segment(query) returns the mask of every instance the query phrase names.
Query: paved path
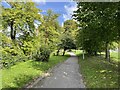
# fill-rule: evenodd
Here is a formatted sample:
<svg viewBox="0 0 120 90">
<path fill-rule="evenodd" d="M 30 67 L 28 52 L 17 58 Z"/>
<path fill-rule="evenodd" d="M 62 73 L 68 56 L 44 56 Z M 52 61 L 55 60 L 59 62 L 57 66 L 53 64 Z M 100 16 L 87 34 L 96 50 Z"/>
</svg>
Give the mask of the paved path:
<svg viewBox="0 0 120 90">
<path fill-rule="evenodd" d="M 52 71 L 52 75 L 48 77 L 47 77 L 41 81 L 38 81 L 38 83 L 32 87 L 35 88 L 85 88 L 85 84 L 84 86 L 81 75 L 79 72 L 78 58 L 76 57 L 74 53 L 70 53 L 71 57 L 69 58 L 63 63 Z"/>
</svg>

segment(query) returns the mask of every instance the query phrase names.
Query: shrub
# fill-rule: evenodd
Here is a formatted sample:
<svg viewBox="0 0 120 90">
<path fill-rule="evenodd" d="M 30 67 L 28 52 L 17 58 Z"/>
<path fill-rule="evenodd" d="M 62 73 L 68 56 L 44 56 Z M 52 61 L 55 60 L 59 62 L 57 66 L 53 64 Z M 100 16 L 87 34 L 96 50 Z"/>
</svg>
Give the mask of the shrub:
<svg viewBox="0 0 120 90">
<path fill-rule="evenodd" d="M 47 61 L 48 62 L 51 51 L 47 48 L 43 47 L 39 47 L 41 48 L 37 51 L 37 53 L 34 57 L 36 61 Z"/>
<path fill-rule="evenodd" d="M 1 63 L 2 63 L 2 67 L 9 67 L 13 65 L 15 65 L 16 62 L 24 61 L 27 60 L 27 57 L 22 53 L 20 49 L 7 47 L 6 48 L 2 48 L 1 50 L 2 54 L 2 58 Z"/>
<path fill-rule="evenodd" d="M 16 64 L 16 62 L 24 61 L 27 60 L 28 57 L 24 55 L 23 51 L 21 50 L 19 46 L 19 42 L 17 40 L 14 42 L 8 37 L 2 33 L 0 31 L 0 36 L 2 43 L 0 43 L 0 53 L 2 54 L 0 60 L 0 64 L 2 64 L 2 68 L 5 67 L 9 67 L 15 64 Z"/>
</svg>

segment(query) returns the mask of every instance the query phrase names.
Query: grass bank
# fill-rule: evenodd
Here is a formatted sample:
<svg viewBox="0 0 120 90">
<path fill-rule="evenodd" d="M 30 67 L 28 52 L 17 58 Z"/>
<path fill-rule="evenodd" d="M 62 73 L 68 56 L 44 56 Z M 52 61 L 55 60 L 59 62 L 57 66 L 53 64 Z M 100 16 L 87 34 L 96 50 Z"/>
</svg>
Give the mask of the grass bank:
<svg viewBox="0 0 120 90">
<path fill-rule="evenodd" d="M 55 65 L 66 60 L 69 56 L 70 55 L 62 56 L 54 56 L 52 55 L 49 60 L 49 62 L 39 62 L 31 60 L 25 61 L 27 62 L 22 62 L 18 63 L 10 68 L 8 69 L 3 69 L 2 72 L 2 88 L 12 88 L 10 87 L 15 88 L 13 87 L 18 88 L 23 87 L 24 85 L 33 79 L 43 74 L 47 70 L 50 68 L 54 67 Z"/>
<path fill-rule="evenodd" d="M 97 56 L 89 56 L 91 57 L 85 56 L 85 60 L 82 59 L 82 54 L 79 53 L 82 53 L 77 51 L 76 53 L 77 55 L 80 54 L 79 57 L 80 71 L 81 69 L 80 73 L 81 72 L 84 79 L 84 82 L 87 88 L 118 88 L 118 87 L 120 88 L 119 86 L 118 79 L 120 76 L 118 73 L 119 72 L 118 69 L 118 65 L 119 64 L 115 63 L 114 64 L 107 61 L 102 57 L 103 58 L 101 58 Z M 115 56 L 118 54 L 114 55 Z"/>
<path fill-rule="evenodd" d="M 120 64 L 120 57 L 118 56 L 118 52 L 112 52 L 110 53 L 111 59 L 113 62 L 119 62 Z"/>
<path fill-rule="evenodd" d="M 114 63 L 120 63 L 120 57 L 118 53 L 120 52 L 110 52 L 110 61 Z M 104 59 L 105 55 L 105 52 L 102 52 L 102 56 Z"/>
</svg>

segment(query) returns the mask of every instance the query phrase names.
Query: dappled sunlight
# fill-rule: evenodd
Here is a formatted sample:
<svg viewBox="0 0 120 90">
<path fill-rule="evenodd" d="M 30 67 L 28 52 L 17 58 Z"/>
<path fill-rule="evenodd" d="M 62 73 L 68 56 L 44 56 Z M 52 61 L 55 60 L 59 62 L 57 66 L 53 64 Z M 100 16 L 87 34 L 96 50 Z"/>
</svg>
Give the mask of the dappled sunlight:
<svg viewBox="0 0 120 90">
<path fill-rule="evenodd" d="M 79 59 L 80 59 L 79 64 L 80 62 L 80 66 L 81 72 L 83 74 L 85 82 L 87 83 L 87 87 L 90 88 L 117 88 L 119 86 L 118 81 L 118 76 L 119 78 L 118 72 L 119 74 L 118 70 L 118 67 L 116 67 L 116 64 L 111 63 L 107 61 L 106 62 L 104 58 L 102 59 L 98 57 L 92 56 L 93 57 L 88 57 L 86 56 L 85 60 L 81 60 L 81 59 L 82 57 L 81 55 Z"/>
<path fill-rule="evenodd" d="M 118 75 L 120 61 L 120 57 L 118 56 L 119 52 L 118 52 L 120 47 L 118 48 L 120 42 L 119 38 L 120 36 L 118 32 L 119 28 L 119 16 L 120 14 L 119 9 L 120 3 L 92 3 L 76 2 L 76 0 L 73 0 L 73 2 L 62 2 L 64 3 L 56 2 L 49 2 L 42 4 L 34 1 L 42 1 L 40 0 L 36 0 L 29 2 L 23 1 L 22 3 L 18 1 L 19 2 L 9 2 L 6 0 L 1 0 L 1 20 L 2 22 L 0 27 L 1 29 L 0 33 L 0 37 L 2 42 L 0 45 L 0 51 L 2 55 L 0 58 L 0 88 L 16 88 L 20 88 L 22 87 L 31 81 L 43 75 L 50 78 L 51 74 L 47 72 L 56 67 L 56 65 L 59 66 L 63 62 L 63 66 L 61 70 L 56 70 L 56 72 L 59 71 L 57 75 L 61 75 L 57 82 L 58 77 L 54 77 L 54 78 L 59 87 L 59 81 L 63 82 L 65 78 L 66 80 L 65 84 L 68 86 L 78 87 L 80 86 L 85 87 L 84 84 L 79 83 L 75 84 L 73 79 L 78 82 L 82 80 L 82 76 L 84 78 L 84 82 L 87 88 L 113 88 L 120 87 L 118 83 L 118 79 L 120 75 Z M 82 73 L 81 78 L 73 76 L 77 73 L 81 74 L 77 71 L 79 67 L 80 65 L 80 72 Z M 65 77 L 62 81 L 61 77 Z M 68 79 L 70 80 L 68 83 Z M 58 86 L 52 85 L 56 87 Z"/>
<path fill-rule="evenodd" d="M 73 57 L 77 55 L 72 52 L 68 52 L 69 55 L 70 53 L 70 57 L 71 56 Z"/>
</svg>

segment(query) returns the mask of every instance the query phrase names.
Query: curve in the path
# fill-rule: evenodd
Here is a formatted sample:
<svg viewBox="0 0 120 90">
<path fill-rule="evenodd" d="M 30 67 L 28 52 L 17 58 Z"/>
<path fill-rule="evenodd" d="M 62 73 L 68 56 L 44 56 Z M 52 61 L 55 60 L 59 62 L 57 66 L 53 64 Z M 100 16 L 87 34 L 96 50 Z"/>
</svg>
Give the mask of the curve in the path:
<svg viewBox="0 0 120 90">
<path fill-rule="evenodd" d="M 33 86 L 33 88 L 85 88 L 85 86 L 82 79 L 82 76 L 79 72 L 79 71 L 78 57 L 76 57 L 76 55 L 74 53 L 70 52 L 69 54 L 72 56 L 69 58 L 63 63 L 52 71 L 52 75 L 48 77 L 47 77 L 41 81 L 38 81 L 36 85 Z"/>
</svg>

